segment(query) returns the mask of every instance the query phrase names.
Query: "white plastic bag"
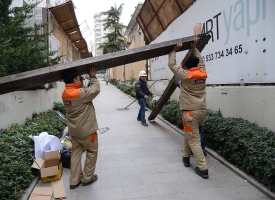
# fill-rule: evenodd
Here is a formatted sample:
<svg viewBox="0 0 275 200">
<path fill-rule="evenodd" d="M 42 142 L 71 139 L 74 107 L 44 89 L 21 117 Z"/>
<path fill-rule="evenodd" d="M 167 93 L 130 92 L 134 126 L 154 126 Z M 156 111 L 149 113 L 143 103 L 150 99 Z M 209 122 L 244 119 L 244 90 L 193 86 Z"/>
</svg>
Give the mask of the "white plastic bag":
<svg viewBox="0 0 275 200">
<path fill-rule="evenodd" d="M 34 140 L 35 148 L 35 158 L 40 158 L 44 159 L 43 157 L 43 153 L 47 151 L 54 150 L 61 150 L 62 148 L 60 140 L 56 136 L 50 135 L 46 132 L 41 132 L 39 136 L 29 136 L 30 138 Z"/>
</svg>

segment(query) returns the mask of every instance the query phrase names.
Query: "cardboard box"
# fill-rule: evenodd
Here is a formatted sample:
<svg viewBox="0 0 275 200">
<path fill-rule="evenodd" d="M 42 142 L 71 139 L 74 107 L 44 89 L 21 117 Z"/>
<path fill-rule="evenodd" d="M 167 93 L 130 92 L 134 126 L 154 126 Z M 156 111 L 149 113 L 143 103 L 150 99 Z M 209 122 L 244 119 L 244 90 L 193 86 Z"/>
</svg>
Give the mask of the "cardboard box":
<svg viewBox="0 0 275 200">
<path fill-rule="evenodd" d="M 62 174 L 62 164 L 60 161 L 60 154 L 58 150 L 54 150 L 56 151 L 52 151 L 44 152 L 44 160 L 40 158 L 36 158 L 35 162 L 33 163 L 32 168 L 39 169 L 40 171 L 41 177 L 43 182 L 47 182 L 60 179 Z"/>
</svg>

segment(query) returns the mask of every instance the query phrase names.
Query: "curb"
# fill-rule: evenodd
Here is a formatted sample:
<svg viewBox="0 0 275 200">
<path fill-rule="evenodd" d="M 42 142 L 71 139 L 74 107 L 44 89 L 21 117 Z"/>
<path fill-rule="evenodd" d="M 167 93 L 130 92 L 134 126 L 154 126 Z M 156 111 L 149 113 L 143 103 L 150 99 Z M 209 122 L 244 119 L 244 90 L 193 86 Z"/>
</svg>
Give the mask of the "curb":
<svg viewBox="0 0 275 200">
<path fill-rule="evenodd" d="M 238 168 L 233 165 L 225 160 L 225 159 L 214 151 L 208 148 L 206 148 L 207 153 L 220 162 L 236 174 L 245 180 L 261 192 L 270 198 L 270 199 L 275 200 L 275 193 L 272 192 L 265 186 L 252 177 L 248 175 L 242 171 Z"/>
<path fill-rule="evenodd" d="M 272 192 L 265 186 L 252 177 L 248 175 L 227 161 L 221 156 L 214 151 L 206 147 L 206 152 L 221 163 L 236 174 L 237 175 L 245 180 L 250 184 L 253 186 L 268 197 L 273 200 L 275 200 L 275 193 Z M 163 118 L 161 116 L 157 115 L 157 119 L 158 118 L 166 124 L 182 135 L 183 135 L 183 131 Z M 130 98 L 134 100 L 134 98 L 118 89 L 119 88 L 115 87 L 116 88 L 121 92 Z M 151 113 L 153 111 L 146 107 Z"/>
<path fill-rule="evenodd" d="M 40 178 L 39 176 L 35 176 L 33 180 L 27 189 L 25 191 L 27 192 L 23 193 L 23 194 L 20 199 L 21 200 L 28 200 L 31 194 L 31 193 L 35 187 L 38 182 Z"/>
</svg>

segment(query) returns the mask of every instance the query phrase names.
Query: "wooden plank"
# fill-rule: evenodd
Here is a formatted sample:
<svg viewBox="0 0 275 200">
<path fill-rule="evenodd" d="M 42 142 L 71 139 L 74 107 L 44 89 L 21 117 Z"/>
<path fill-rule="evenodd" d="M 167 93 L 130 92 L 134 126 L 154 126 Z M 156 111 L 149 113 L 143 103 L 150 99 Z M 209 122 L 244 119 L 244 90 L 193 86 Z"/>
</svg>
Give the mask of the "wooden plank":
<svg viewBox="0 0 275 200">
<path fill-rule="evenodd" d="M 153 109 L 151 113 L 148 118 L 149 121 L 154 120 L 160 112 L 165 104 L 167 103 L 170 97 L 173 93 L 177 87 L 177 86 L 175 82 L 175 76 L 176 78 L 175 74 L 170 81 L 168 85 L 163 93 L 155 107 Z M 183 61 L 184 64 L 185 62 L 188 58 L 191 53 L 191 50 L 189 50 L 189 51 L 186 55 Z M 198 50 L 201 52 L 205 46 L 197 46 Z M 206 43 L 205 44 L 206 46 Z"/>
<path fill-rule="evenodd" d="M 83 74 L 88 73 L 89 68 L 94 67 L 98 70 L 101 70 L 143 60 L 160 56 L 168 54 L 178 42 L 182 42 L 183 44 L 182 48 L 178 51 L 186 50 L 190 48 L 190 45 L 193 40 L 194 36 L 192 36 L 183 38 L 155 44 L 148 45 L 141 47 L 131 49 L 117 52 L 95 57 L 74 61 L 70 63 L 56 65 L 35 70 L 25 72 L 3 77 L 0 78 L 0 94 L 16 91 L 29 88 L 40 85 L 56 81 L 61 80 L 61 75 L 65 70 L 72 69 L 76 70 L 78 74 Z M 199 47 L 204 47 L 208 42 L 210 38 L 210 35 L 201 34 L 203 35 L 198 35 L 200 39 L 197 45 L 199 49 Z"/>
</svg>

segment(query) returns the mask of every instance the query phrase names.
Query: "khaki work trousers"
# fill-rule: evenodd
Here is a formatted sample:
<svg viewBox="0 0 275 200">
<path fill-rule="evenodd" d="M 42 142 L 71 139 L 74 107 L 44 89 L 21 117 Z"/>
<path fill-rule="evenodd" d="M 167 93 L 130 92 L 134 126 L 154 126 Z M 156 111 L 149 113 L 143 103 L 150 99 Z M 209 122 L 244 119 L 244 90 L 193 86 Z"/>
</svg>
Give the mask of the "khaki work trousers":
<svg viewBox="0 0 275 200">
<path fill-rule="evenodd" d="M 80 137 L 71 137 L 72 146 L 71 163 L 71 170 L 70 185 L 75 185 L 79 183 L 79 181 L 85 182 L 85 183 L 89 182 L 91 178 L 94 173 L 96 165 L 98 150 L 98 137 L 92 141 L 91 142 L 92 135 L 88 135 L 90 136 Z M 86 157 L 83 171 L 82 169 L 81 158 L 84 148 L 86 151 Z"/>
<path fill-rule="evenodd" d="M 183 157 L 190 157 L 190 151 L 192 151 L 195 158 L 198 166 L 200 170 L 204 170 L 208 169 L 206 162 L 206 160 L 201 147 L 199 131 L 199 127 L 203 122 L 206 116 L 206 110 L 200 110 L 198 111 L 183 111 L 182 116 L 183 123 L 184 127 L 183 142 Z"/>
</svg>

